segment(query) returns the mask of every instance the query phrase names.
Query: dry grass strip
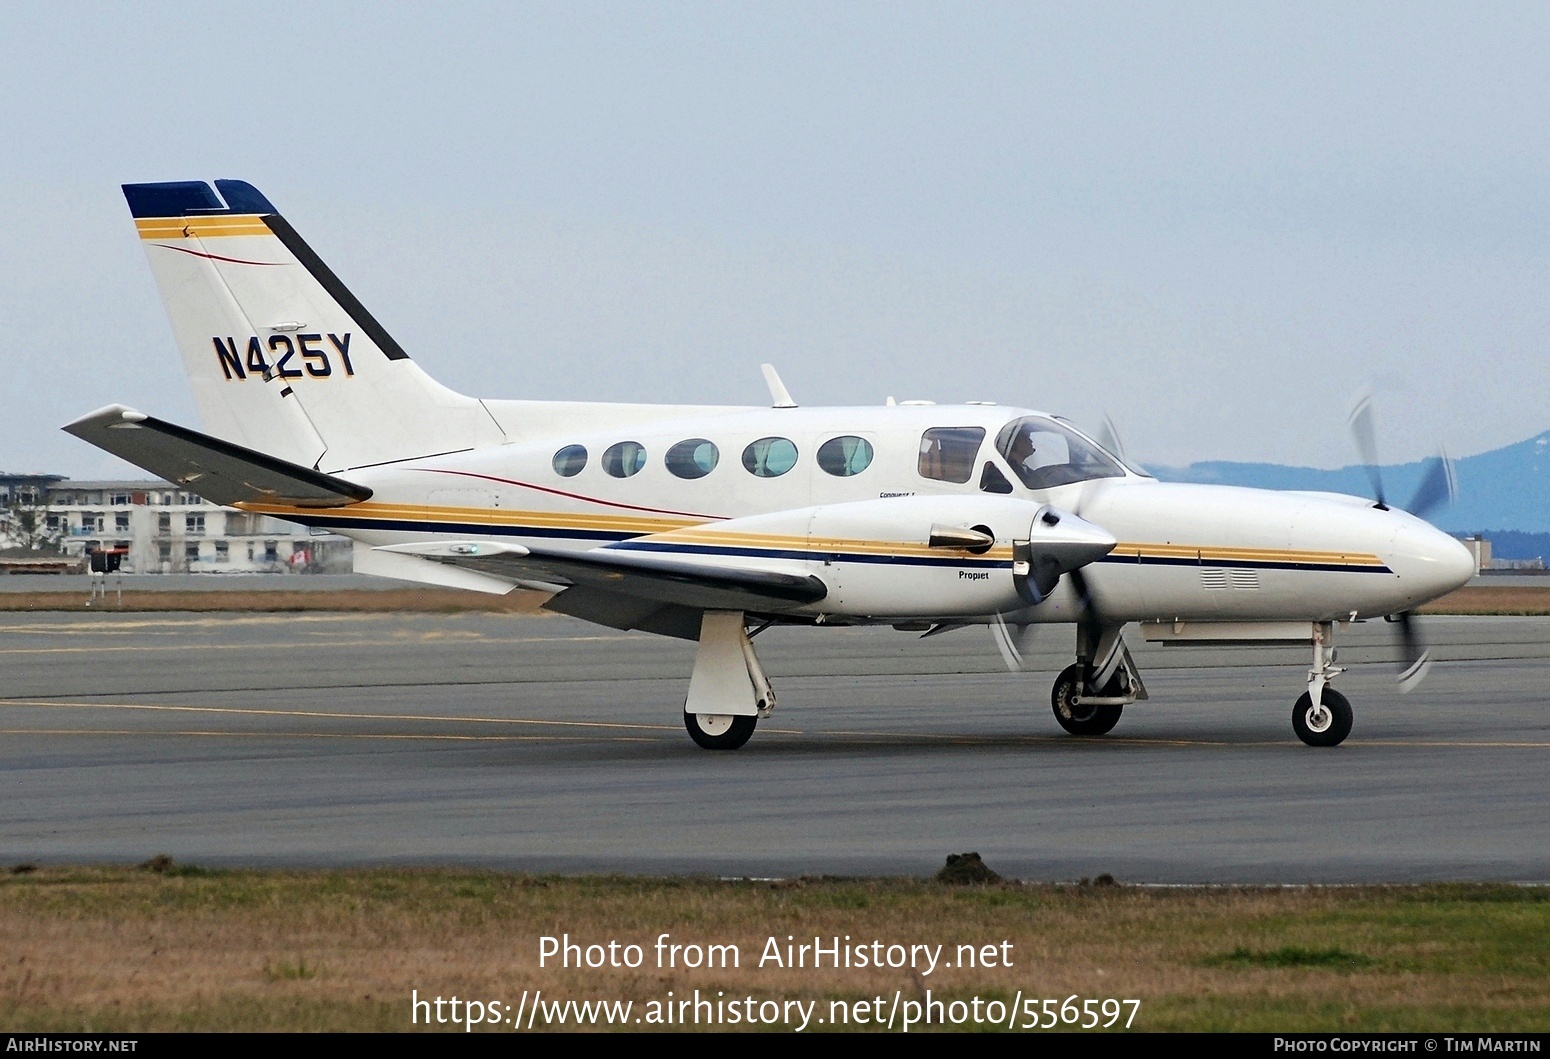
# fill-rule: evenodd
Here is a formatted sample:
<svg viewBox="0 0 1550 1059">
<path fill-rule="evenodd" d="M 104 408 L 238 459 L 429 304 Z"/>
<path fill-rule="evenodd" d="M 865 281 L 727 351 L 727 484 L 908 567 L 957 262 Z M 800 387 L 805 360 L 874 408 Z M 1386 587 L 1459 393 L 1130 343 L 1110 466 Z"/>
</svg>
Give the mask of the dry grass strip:
<svg viewBox="0 0 1550 1059">
<path fill-rule="evenodd" d="M 1550 586 L 1500 586 L 1484 585 L 1465 587 L 1420 608 L 1419 613 L 1426 614 L 1468 615 L 1473 614 L 1518 615 L 1539 615 L 1550 614 Z"/>
<path fill-rule="evenodd" d="M 501 999 L 515 1006 L 523 990 L 542 990 L 548 999 L 663 999 L 666 993 L 816 999 L 823 1014 L 832 999 L 939 997 L 1140 998 L 1136 1029 L 1349 1030 L 1544 1030 L 1550 1027 L 1550 893 L 1542 888 L 1467 886 L 1327 888 L 1161 888 L 1029 885 L 950 886 L 918 880 L 731 881 L 540 877 L 487 872 L 381 870 L 289 872 L 42 868 L 0 880 L 0 1021 L 9 1031 L 228 1029 L 402 1030 L 411 1028 L 409 995 Z M 769 937 L 943 944 L 949 960 L 959 944 L 1012 943 L 1013 968 L 940 968 L 930 976 L 905 970 L 789 969 L 756 966 Z M 639 943 L 648 956 L 641 970 L 538 968 L 538 937 L 564 934 L 582 943 Z M 657 936 L 666 931 L 676 943 L 736 943 L 742 956 L 736 969 L 657 968 L 650 954 Z"/>
</svg>

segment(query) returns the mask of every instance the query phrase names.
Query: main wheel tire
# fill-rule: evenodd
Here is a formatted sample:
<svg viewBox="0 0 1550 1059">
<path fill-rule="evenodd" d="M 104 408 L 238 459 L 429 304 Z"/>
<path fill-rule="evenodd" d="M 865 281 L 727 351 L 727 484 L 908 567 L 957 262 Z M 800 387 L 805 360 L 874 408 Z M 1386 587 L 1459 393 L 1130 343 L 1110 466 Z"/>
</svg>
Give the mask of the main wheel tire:
<svg viewBox="0 0 1550 1059">
<path fill-rule="evenodd" d="M 1310 694 L 1305 692 L 1296 702 L 1292 717 L 1293 729 L 1300 740 L 1309 746 L 1326 747 L 1339 745 L 1348 735 L 1353 725 L 1353 712 L 1348 700 L 1338 691 L 1326 686 L 1322 691 L 1320 708 L 1314 708 Z"/>
<path fill-rule="evenodd" d="M 716 714 L 702 714 L 685 713 L 686 728 L 694 742 L 706 750 L 734 750 L 743 746 L 754 732 L 758 718 L 754 716 L 740 716 Z"/>
<path fill-rule="evenodd" d="M 1094 705 L 1077 703 L 1084 686 L 1084 665 L 1074 663 L 1059 675 L 1052 690 L 1052 708 L 1057 721 L 1065 731 L 1074 735 L 1095 736 L 1105 734 L 1114 728 L 1121 716 L 1123 707 L 1119 705 Z"/>
</svg>

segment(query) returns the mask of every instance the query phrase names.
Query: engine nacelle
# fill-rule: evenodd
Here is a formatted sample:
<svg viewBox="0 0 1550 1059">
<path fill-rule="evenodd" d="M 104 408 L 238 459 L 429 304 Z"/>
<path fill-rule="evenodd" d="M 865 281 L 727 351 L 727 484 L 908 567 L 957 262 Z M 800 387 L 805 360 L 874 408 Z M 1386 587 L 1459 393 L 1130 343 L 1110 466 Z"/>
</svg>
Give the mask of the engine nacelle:
<svg viewBox="0 0 1550 1059">
<path fill-rule="evenodd" d="M 1060 574 L 1106 555 L 1117 543 L 1110 534 L 1072 514 L 1026 500 L 988 496 L 908 496 L 816 506 L 725 521 L 635 540 L 621 547 L 671 551 L 675 558 L 713 567 L 725 563 L 819 577 L 829 589 L 825 600 L 796 612 L 892 620 L 971 617 L 1023 609 L 1044 596 Z"/>
<path fill-rule="evenodd" d="M 1114 537 L 1071 514 L 1025 500 L 984 495 L 889 498 L 815 507 L 809 526 L 809 546 L 815 554 L 811 572 L 825 581 L 831 592 L 820 606 L 827 613 L 894 619 L 979 616 L 1022 609 L 1048 593 L 1052 579 L 1041 589 L 1035 571 L 1054 575 L 1105 555 L 1115 544 Z M 970 543 L 964 530 L 976 531 L 987 539 Z"/>
</svg>

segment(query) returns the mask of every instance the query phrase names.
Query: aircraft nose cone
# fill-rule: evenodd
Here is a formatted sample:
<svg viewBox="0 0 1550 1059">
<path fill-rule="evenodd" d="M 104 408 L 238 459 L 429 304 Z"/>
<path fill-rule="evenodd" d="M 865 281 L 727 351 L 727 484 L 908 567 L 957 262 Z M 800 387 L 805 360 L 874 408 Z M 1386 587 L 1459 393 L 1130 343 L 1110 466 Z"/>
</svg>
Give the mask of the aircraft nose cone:
<svg viewBox="0 0 1550 1059">
<path fill-rule="evenodd" d="M 1464 586 L 1479 573 L 1474 556 L 1459 540 L 1449 535 L 1438 533 L 1443 539 L 1437 543 L 1439 571 L 1439 580 L 1447 586 L 1446 591 L 1452 591 Z"/>
<path fill-rule="evenodd" d="M 1413 585 L 1413 593 L 1419 602 L 1437 598 L 1466 585 L 1478 573 L 1473 556 L 1460 541 L 1417 519 L 1417 524 L 1397 533 L 1395 544 L 1396 555 L 1403 563 L 1402 577 Z"/>
</svg>

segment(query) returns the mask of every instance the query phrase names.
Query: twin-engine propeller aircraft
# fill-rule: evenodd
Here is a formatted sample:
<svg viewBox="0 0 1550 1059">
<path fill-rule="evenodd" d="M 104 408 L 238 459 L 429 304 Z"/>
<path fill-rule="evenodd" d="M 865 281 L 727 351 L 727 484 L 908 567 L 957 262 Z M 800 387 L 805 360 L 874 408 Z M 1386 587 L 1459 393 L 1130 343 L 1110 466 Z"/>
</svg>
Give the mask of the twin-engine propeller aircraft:
<svg viewBox="0 0 1550 1059">
<path fill-rule="evenodd" d="M 354 537 L 358 572 L 500 594 L 519 587 L 552 593 L 546 608 L 605 625 L 699 641 L 684 708 L 687 731 L 705 749 L 741 747 L 776 702 L 751 640 L 768 625 L 883 625 L 930 634 L 970 625 L 989 625 L 1011 665 L 1016 662 L 1017 630 L 1054 622 L 1076 625 L 1075 662 L 1055 679 L 1052 698 L 1057 723 L 1074 735 L 1106 734 L 1146 691 L 1122 634 L 1134 622 L 1146 638 L 1175 643 L 1301 642 L 1312 646 L 1312 668 L 1292 714 L 1295 733 L 1308 745 L 1336 746 L 1352 728 L 1351 706 L 1329 683 L 1339 672 L 1332 647 L 1338 622 L 1399 615 L 1405 681 L 1417 680 L 1427 662 L 1409 611 L 1464 584 L 1477 571 L 1467 549 L 1414 514 L 1357 497 L 1159 482 L 1057 416 L 986 404 L 800 408 L 766 364 L 773 408 L 469 399 L 430 379 L 264 197 L 244 181 L 129 184 L 123 189 L 164 299 L 207 433 L 200 433 L 115 404 L 63 429 L 212 501 Z M 1420 513 L 1447 494 L 1446 464 L 1438 464 L 1411 508 Z M 1370 445 L 1371 415 L 1363 409 L 1353 424 Z"/>
</svg>

